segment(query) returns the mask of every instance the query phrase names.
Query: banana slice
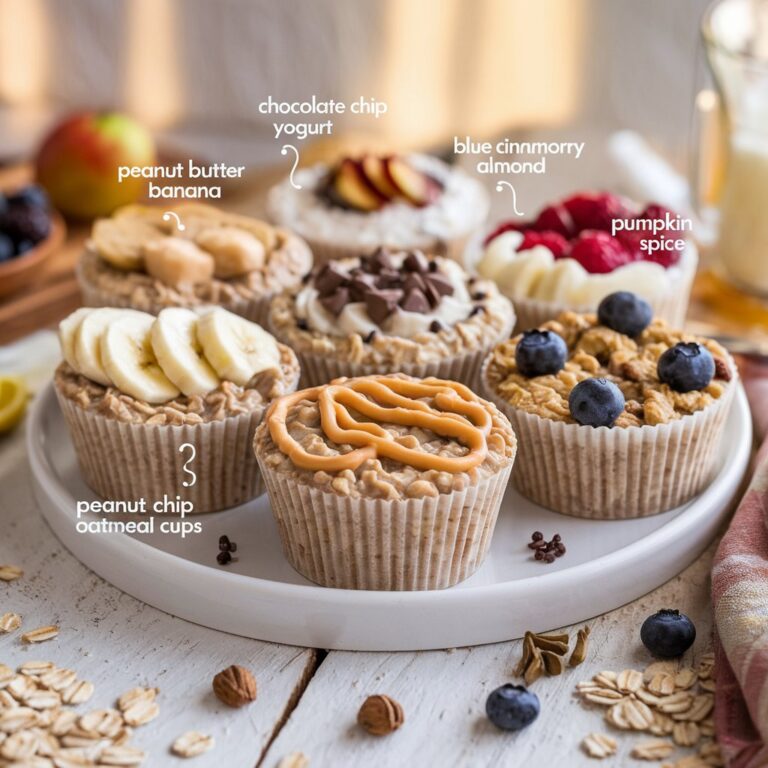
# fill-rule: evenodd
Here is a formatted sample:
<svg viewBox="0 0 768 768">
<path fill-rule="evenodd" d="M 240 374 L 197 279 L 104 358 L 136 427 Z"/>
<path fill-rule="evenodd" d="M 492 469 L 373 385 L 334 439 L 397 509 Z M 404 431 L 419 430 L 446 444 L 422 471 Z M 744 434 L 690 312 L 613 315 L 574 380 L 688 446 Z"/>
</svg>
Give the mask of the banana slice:
<svg viewBox="0 0 768 768">
<path fill-rule="evenodd" d="M 213 257 L 215 263 L 214 276 L 221 278 L 229 278 L 245 274 L 263 266 L 265 259 L 265 248 L 262 242 L 251 233 L 236 227 L 227 226 L 204 229 L 196 236 L 196 243 Z"/>
<path fill-rule="evenodd" d="M 570 293 L 569 300 L 578 306 L 589 307 L 596 307 L 603 298 L 613 292 L 621 290 L 630 290 L 647 300 L 654 300 L 664 293 L 668 285 L 666 271 L 661 265 L 650 262 L 634 262 L 605 274 L 591 274 L 581 285 L 576 287 Z"/>
<path fill-rule="evenodd" d="M 533 292 L 532 297 L 538 299 L 546 301 L 561 302 L 567 301 L 568 292 L 577 290 L 589 276 L 585 269 L 576 260 L 569 258 L 564 258 L 555 261 L 551 268 L 544 274 Z"/>
<path fill-rule="evenodd" d="M 148 403 L 162 403 L 173 399 L 179 395 L 179 391 L 163 372 L 153 351 L 151 340 L 151 333 L 155 318 L 151 315 L 134 311 L 123 313 L 109 321 L 100 339 L 100 351 L 105 371 L 115 386 L 125 393 Z"/>
<path fill-rule="evenodd" d="M 144 248 L 145 244 L 156 238 L 161 234 L 160 230 L 149 221 L 142 218 L 127 216 L 122 218 L 101 219 L 95 222 L 92 230 L 91 239 L 99 255 L 112 266 L 118 269 L 126 271 L 134 271 L 143 269 L 144 263 Z"/>
<path fill-rule="evenodd" d="M 523 235 L 516 231 L 509 231 L 495 238 L 490 242 L 477 266 L 478 273 L 484 277 L 495 280 L 498 276 L 516 257 L 516 252 L 523 239 Z"/>
<path fill-rule="evenodd" d="M 280 353 L 275 339 L 261 327 L 223 309 L 215 309 L 200 317 L 197 328 L 197 334 L 206 358 L 218 375 L 223 379 L 245 386 L 255 374 L 263 370 L 279 368 L 280 360 Z"/>
<path fill-rule="evenodd" d="M 513 299 L 530 297 L 543 277 L 552 267 L 554 263 L 554 258 L 550 250 L 543 246 L 536 246 L 525 251 L 518 253 L 512 261 L 497 275 L 496 280 L 503 292 Z"/>
<path fill-rule="evenodd" d="M 268 255 L 280 245 L 280 235 L 278 230 L 274 227 L 266 222 L 237 214 L 227 214 L 224 223 L 228 226 L 233 226 L 246 231 L 255 236 L 263 245 Z"/>
<path fill-rule="evenodd" d="M 202 348 L 197 335 L 198 315 L 189 309 L 181 308 L 168 308 L 161 311 L 152 326 L 151 335 L 152 348 L 161 368 L 169 380 L 186 396 L 206 394 L 217 388 L 221 382 L 203 355 Z"/>
<path fill-rule="evenodd" d="M 160 238 L 147 243 L 144 248 L 146 270 L 150 275 L 166 285 L 173 286 L 191 285 L 210 281 L 214 272 L 214 258 L 191 241 L 174 236 Z"/>
<path fill-rule="evenodd" d="M 76 310 L 58 324 L 58 335 L 63 358 L 73 370 L 78 370 L 78 365 L 75 353 L 75 344 L 76 334 L 81 322 L 86 316 L 95 311 L 93 308 L 84 307 Z"/>
<path fill-rule="evenodd" d="M 104 367 L 100 344 L 103 333 L 111 322 L 125 314 L 144 314 L 128 309 L 106 308 L 95 309 L 83 316 L 74 333 L 74 367 L 79 373 L 96 382 L 105 386 L 110 386 L 114 383 Z"/>
</svg>

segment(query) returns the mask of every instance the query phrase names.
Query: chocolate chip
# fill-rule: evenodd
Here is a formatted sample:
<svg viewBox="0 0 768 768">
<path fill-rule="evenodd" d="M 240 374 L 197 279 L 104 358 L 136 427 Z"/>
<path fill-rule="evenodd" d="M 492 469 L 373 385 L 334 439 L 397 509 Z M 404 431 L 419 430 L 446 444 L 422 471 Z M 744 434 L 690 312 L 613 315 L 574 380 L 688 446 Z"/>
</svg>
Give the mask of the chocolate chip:
<svg viewBox="0 0 768 768">
<path fill-rule="evenodd" d="M 431 308 L 429 303 L 423 291 L 417 288 L 411 288 L 406 294 L 400 305 L 404 311 L 424 314 L 429 312 Z"/>
<path fill-rule="evenodd" d="M 485 299 L 488 295 L 484 292 L 480 291 L 472 295 L 472 299 L 476 301 L 480 301 Z"/>
<path fill-rule="evenodd" d="M 222 535 L 219 539 L 219 551 L 229 551 L 231 547 L 231 543 L 227 535 Z"/>
<path fill-rule="evenodd" d="M 297 327 L 301 330 L 305 331 L 308 330 L 308 324 L 306 319 L 302 318 L 298 318 L 297 321 Z"/>
<path fill-rule="evenodd" d="M 315 278 L 314 284 L 320 295 L 321 296 L 326 296 L 332 293 L 348 281 L 348 275 L 340 268 L 331 262 L 323 266 Z"/>
<path fill-rule="evenodd" d="M 431 260 L 429 263 L 429 272 L 433 273 L 438 271 L 439 266 L 436 260 Z"/>
<path fill-rule="evenodd" d="M 373 322 L 380 326 L 395 310 L 403 294 L 403 290 L 384 290 L 372 289 L 365 297 L 366 306 L 369 316 Z"/>
<path fill-rule="evenodd" d="M 468 319 L 472 317 L 481 312 L 485 312 L 485 307 L 482 305 L 475 305 L 468 316 Z"/>
<path fill-rule="evenodd" d="M 715 364 L 715 378 L 724 380 L 725 381 L 731 381 L 732 375 L 729 366 L 723 358 L 717 356 L 713 356 Z"/>
<path fill-rule="evenodd" d="M 374 328 L 364 339 L 364 342 L 369 344 L 373 341 L 377 334 L 377 332 Z"/>
<path fill-rule="evenodd" d="M 426 284 L 423 277 L 418 273 L 413 272 L 408 275 L 403 285 L 403 289 L 407 292 L 416 289 L 422 292 L 426 290 Z"/>
<path fill-rule="evenodd" d="M 434 333 L 437 333 L 443 330 L 443 325 L 437 320 L 433 320 L 429 327 L 429 330 Z"/>
<path fill-rule="evenodd" d="M 376 281 L 376 287 L 381 288 L 387 288 L 396 286 L 400 284 L 403 278 L 398 270 L 386 268 L 388 269 L 382 269 L 377 276 Z"/>
<path fill-rule="evenodd" d="M 430 282 L 426 282 L 425 286 L 424 293 L 430 304 L 432 308 L 436 307 L 440 302 L 441 298 L 440 294 Z"/>
<path fill-rule="evenodd" d="M 425 282 L 436 290 L 439 295 L 452 295 L 454 291 L 452 283 L 448 277 L 440 273 L 429 273 L 424 278 Z"/>
<path fill-rule="evenodd" d="M 314 272 L 310 271 L 309 271 L 302 276 L 301 280 L 302 284 L 307 284 L 310 280 Z"/>
<path fill-rule="evenodd" d="M 346 305 L 350 302 L 350 292 L 348 288 L 344 287 L 339 287 L 331 294 L 321 297 L 320 302 L 325 309 L 335 316 L 338 316 Z"/>
<path fill-rule="evenodd" d="M 374 273 L 379 273 L 385 269 L 393 269 L 394 267 L 391 257 L 388 251 L 380 247 L 365 260 L 369 270 Z"/>
<path fill-rule="evenodd" d="M 232 556 L 230 552 L 227 550 L 225 551 L 220 551 L 217 556 L 217 562 L 221 565 L 225 565 L 231 562 Z"/>
<path fill-rule="evenodd" d="M 360 273 L 353 278 L 349 284 L 350 292 L 350 298 L 352 302 L 364 301 L 367 294 L 375 285 L 375 276 L 364 273 Z"/>
<path fill-rule="evenodd" d="M 429 269 L 429 264 L 423 253 L 419 251 L 413 251 L 406 257 L 403 263 L 403 268 L 407 271 L 413 272 L 426 273 Z"/>
</svg>

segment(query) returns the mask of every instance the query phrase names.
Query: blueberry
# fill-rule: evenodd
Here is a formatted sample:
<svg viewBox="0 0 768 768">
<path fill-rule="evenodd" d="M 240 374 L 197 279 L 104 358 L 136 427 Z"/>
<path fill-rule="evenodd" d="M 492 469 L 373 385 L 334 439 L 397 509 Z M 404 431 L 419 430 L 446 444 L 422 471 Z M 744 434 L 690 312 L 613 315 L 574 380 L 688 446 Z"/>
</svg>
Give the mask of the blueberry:
<svg viewBox="0 0 768 768">
<path fill-rule="evenodd" d="M 516 347 L 515 357 L 518 371 L 524 376 L 531 377 L 556 373 L 564 367 L 568 352 L 567 345 L 562 337 L 551 331 L 530 330 L 524 332 Z"/>
<path fill-rule="evenodd" d="M 579 382 L 572 390 L 569 396 L 569 406 L 572 417 L 580 424 L 595 427 L 611 427 L 624 409 L 625 399 L 620 389 L 611 381 L 601 378 L 590 378 Z"/>
<path fill-rule="evenodd" d="M 628 291 L 620 291 L 608 295 L 600 302 L 597 313 L 600 324 L 631 337 L 636 337 L 649 325 L 652 319 L 652 310 L 650 305 L 640 297 Z"/>
<path fill-rule="evenodd" d="M 490 693 L 486 702 L 486 713 L 491 722 L 500 729 L 512 731 L 521 729 L 526 727 L 535 721 L 540 711 L 540 703 L 537 695 L 528 691 L 524 686 L 505 684 Z"/>
<path fill-rule="evenodd" d="M 647 618 L 642 625 L 640 635 L 643 643 L 650 653 L 657 657 L 668 658 L 680 657 L 695 642 L 696 632 L 694 624 L 688 617 L 677 610 L 663 609 Z"/>
<path fill-rule="evenodd" d="M 17 242 L 15 248 L 17 257 L 31 250 L 35 247 L 35 243 L 28 239 L 24 239 Z"/>
<path fill-rule="evenodd" d="M 3 228 L 6 234 L 12 237 L 17 244 L 24 240 L 29 240 L 35 245 L 49 235 L 51 225 L 48 213 L 40 208 L 23 205 L 11 205 L 3 218 Z"/>
<path fill-rule="evenodd" d="M 15 246 L 11 238 L 4 234 L 0 233 L 0 263 L 10 260 L 16 255 Z"/>
<path fill-rule="evenodd" d="M 9 197 L 9 203 L 12 205 L 23 205 L 27 207 L 46 209 L 46 211 L 49 207 L 49 200 L 47 194 L 40 186 L 34 185 L 29 185 L 19 190 Z"/>
<path fill-rule="evenodd" d="M 710 352 L 703 346 L 695 342 L 680 342 L 663 353 L 658 361 L 657 372 L 660 380 L 679 392 L 687 392 L 704 388 L 709 384 L 715 373 L 715 362 Z"/>
</svg>

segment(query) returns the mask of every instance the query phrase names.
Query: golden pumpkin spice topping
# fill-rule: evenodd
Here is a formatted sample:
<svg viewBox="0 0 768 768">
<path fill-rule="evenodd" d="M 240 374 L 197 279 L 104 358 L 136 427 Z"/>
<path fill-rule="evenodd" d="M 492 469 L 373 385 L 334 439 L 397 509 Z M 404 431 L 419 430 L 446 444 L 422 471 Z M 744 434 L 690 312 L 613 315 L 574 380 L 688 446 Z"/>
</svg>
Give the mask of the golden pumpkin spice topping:
<svg viewBox="0 0 768 768">
<path fill-rule="evenodd" d="M 460 383 L 432 378 L 417 380 L 383 376 L 372 376 L 351 380 L 339 379 L 328 385 L 303 390 L 283 397 L 273 403 L 267 414 L 270 434 L 275 443 L 298 467 L 315 471 L 337 472 L 356 469 L 367 460 L 386 458 L 417 469 L 453 473 L 467 472 L 482 464 L 488 453 L 487 437 L 492 427 L 492 415 L 473 392 Z M 336 443 L 355 446 L 354 450 L 344 454 L 318 455 L 309 452 L 290 434 L 286 421 L 292 405 L 308 400 L 318 402 L 321 428 L 326 437 Z M 463 456 L 437 455 L 396 441 L 393 435 L 381 425 L 386 423 L 427 430 L 444 437 L 457 440 L 469 449 Z M 353 417 L 352 411 L 372 421 L 363 421 Z M 432 405 L 419 398 L 431 398 Z"/>
</svg>

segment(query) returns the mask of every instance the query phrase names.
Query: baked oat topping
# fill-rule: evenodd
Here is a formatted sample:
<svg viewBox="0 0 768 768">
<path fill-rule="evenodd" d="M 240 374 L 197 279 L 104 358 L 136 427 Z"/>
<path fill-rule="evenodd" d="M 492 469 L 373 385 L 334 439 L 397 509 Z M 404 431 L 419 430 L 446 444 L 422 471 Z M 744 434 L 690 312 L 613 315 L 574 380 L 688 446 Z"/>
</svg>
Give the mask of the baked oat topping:
<svg viewBox="0 0 768 768">
<path fill-rule="evenodd" d="M 598 324 L 596 315 L 565 312 L 556 320 L 545 323 L 541 329 L 555 332 L 563 338 L 568 346 L 569 356 L 564 368 L 555 374 L 527 378 L 518 372 L 515 357 L 515 349 L 521 335 L 497 345 L 487 368 L 487 381 L 495 394 L 515 407 L 543 418 L 576 424 L 570 412 L 568 398 L 576 384 L 590 378 L 604 378 L 618 386 L 625 398 L 625 407 L 614 423 L 617 428 L 667 423 L 702 410 L 722 397 L 735 373 L 733 362 L 724 348 L 713 340 L 698 338 L 669 328 L 664 321 L 656 320 L 635 339 Z M 658 362 L 663 353 L 682 341 L 695 341 L 706 347 L 715 359 L 718 376 L 703 389 L 682 393 L 661 382 L 657 373 Z"/>
<path fill-rule="evenodd" d="M 344 496 L 394 499 L 433 496 L 459 490 L 478 479 L 494 474 L 513 461 L 517 441 L 505 417 L 491 404 L 480 399 L 464 385 L 433 379 L 416 379 L 402 375 L 339 379 L 331 384 L 302 391 L 274 402 L 256 436 L 256 448 L 260 461 L 272 469 L 293 474 L 299 482 Z"/>
</svg>

